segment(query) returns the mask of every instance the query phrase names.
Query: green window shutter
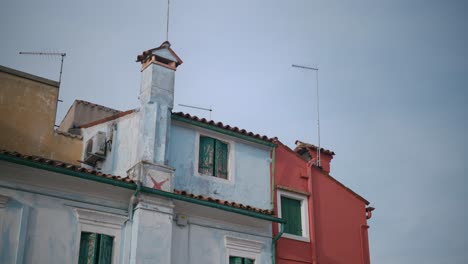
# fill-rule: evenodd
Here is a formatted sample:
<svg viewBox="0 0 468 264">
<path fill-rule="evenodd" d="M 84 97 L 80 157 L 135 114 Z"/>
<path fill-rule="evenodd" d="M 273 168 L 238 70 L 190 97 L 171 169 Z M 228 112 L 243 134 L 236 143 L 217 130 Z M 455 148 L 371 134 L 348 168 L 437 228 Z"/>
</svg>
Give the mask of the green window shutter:
<svg viewBox="0 0 468 264">
<path fill-rule="evenodd" d="M 93 264 L 95 263 L 96 253 L 96 245 L 97 235 L 94 233 L 82 232 L 81 235 L 80 243 L 79 256 L 78 264 Z"/>
<path fill-rule="evenodd" d="M 254 264 L 254 260 L 246 258 L 230 256 L 229 259 L 229 264 Z"/>
<path fill-rule="evenodd" d="M 245 258 L 244 260 L 244 264 L 254 264 L 254 260 Z"/>
<path fill-rule="evenodd" d="M 284 231 L 287 233 L 302 236 L 302 232 L 301 209 L 301 201 L 282 196 L 281 199 L 281 217 L 287 221 Z"/>
<path fill-rule="evenodd" d="M 214 175 L 214 155 L 215 143 L 215 139 L 209 137 L 201 136 L 200 135 L 199 154 L 199 172 L 203 174 L 212 175 Z"/>
<path fill-rule="evenodd" d="M 229 259 L 229 264 L 243 264 L 242 260 L 244 260 L 240 257 L 236 257 L 230 256 Z"/>
<path fill-rule="evenodd" d="M 112 262 L 112 253 L 113 241 L 113 237 L 101 234 L 100 236 L 99 247 L 99 251 L 98 264 L 111 264 Z"/>
<path fill-rule="evenodd" d="M 222 141 L 216 140 L 215 151 L 215 155 L 216 159 L 215 163 L 216 165 L 215 176 L 222 178 L 227 179 L 228 173 L 227 174 L 228 168 L 228 145 Z"/>
</svg>

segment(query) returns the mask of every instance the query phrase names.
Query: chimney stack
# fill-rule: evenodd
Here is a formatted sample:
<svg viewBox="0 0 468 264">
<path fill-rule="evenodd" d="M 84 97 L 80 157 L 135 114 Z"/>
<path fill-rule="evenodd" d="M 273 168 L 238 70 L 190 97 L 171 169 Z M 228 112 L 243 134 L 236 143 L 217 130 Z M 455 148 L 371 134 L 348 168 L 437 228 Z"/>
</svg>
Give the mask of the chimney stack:
<svg viewBox="0 0 468 264">
<path fill-rule="evenodd" d="M 171 123 L 171 112 L 173 108 L 174 100 L 174 91 L 175 71 L 182 61 L 171 48 L 171 44 L 166 40 L 159 47 L 145 51 L 137 57 L 137 62 L 141 62 L 141 69 L 142 77 L 139 97 L 140 105 L 136 164 L 127 172 L 130 178 L 140 182 L 147 187 L 168 191 L 172 191 L 173 187 L 172 180 L 174 172 L 173 168 L 167 166 L 167 152 Z"/>
</svg>

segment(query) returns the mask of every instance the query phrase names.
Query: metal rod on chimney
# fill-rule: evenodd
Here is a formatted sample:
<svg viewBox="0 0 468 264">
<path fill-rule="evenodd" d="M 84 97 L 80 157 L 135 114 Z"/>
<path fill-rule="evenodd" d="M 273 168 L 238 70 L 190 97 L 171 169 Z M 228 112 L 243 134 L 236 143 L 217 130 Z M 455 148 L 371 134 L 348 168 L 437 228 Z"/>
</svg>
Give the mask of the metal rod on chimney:
<svg viewBox="0 0 468 264">
<path fill-rule="evenodd" d="M 316 72 L 316 87 L 317 113 L 317 131 L 318 139 L 317 158 L 317 166 L 319 167 L 321 166 L 320 155 L 320 151 L 321 147 L 320 142 L 320 123 L 319 104 L 319 92 L 318 73 L 319 69 L 317 68 L 299 65 L 292 64 L 292 67 L 300 68 L 310 70 L 312 70 Z"/>
</svg>

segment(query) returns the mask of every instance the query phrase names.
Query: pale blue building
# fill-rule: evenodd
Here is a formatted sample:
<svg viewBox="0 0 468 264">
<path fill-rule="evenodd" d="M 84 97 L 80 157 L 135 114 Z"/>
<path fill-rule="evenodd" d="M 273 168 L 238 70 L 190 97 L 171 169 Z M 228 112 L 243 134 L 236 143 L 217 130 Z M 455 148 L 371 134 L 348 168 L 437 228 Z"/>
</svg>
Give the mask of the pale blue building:
<svg viewBox="0 0 468 264">
<path fill-rule="evenodd" d="M 0 263 L 181 263 L 271 263 L 275 241 L 272 237 L 272 222 L 283 222 L 273 216 L 271 170 L 275 145 L 272 139 L 186 114 L 173 113 L 175 71 L 182 62 L 171 48 L 169 42 L 164 42 L 160 47 L 143 52 L 136 60 L 142 64 L 142 78 L 139 96 L 141 107 L 82 126 L 84 169 L 41 159 L 36 159 L 7 152 L 0 153 L 0 230 L 2 235 Z"/>
</svg>

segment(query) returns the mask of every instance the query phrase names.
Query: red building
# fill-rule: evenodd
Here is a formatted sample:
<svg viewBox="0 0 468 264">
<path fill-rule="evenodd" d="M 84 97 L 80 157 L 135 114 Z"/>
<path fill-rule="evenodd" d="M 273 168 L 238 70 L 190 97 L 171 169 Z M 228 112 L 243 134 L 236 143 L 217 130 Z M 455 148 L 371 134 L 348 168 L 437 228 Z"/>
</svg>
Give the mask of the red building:
<svg viewBox="0 0 468 264">
<path fill-rule="evenodd" d="M 332 151 L 321 149 L 320 154 L 320 161 L 321 167 L 317 166 L 317 146 L 296 141 L 297 147 L 293 150 L 278 141 L 274 159 L 274 197 L 276 212 L 279 217 L 286 219 L 288 223 L 284 226 L 284 233 L 278 241 L 276 248 L 276 263 L 281 264 L 291 263 L 348 264 L 370 264 L 367 220 L 371 217 L 372 208 L 367 206 L 369 202 L 345 186 L 330 175 L 330 163 L 334 155 Z M 279 227 L 276 223 L 273 227 L 273 236 L 278 235 Z"/>
</svg>

